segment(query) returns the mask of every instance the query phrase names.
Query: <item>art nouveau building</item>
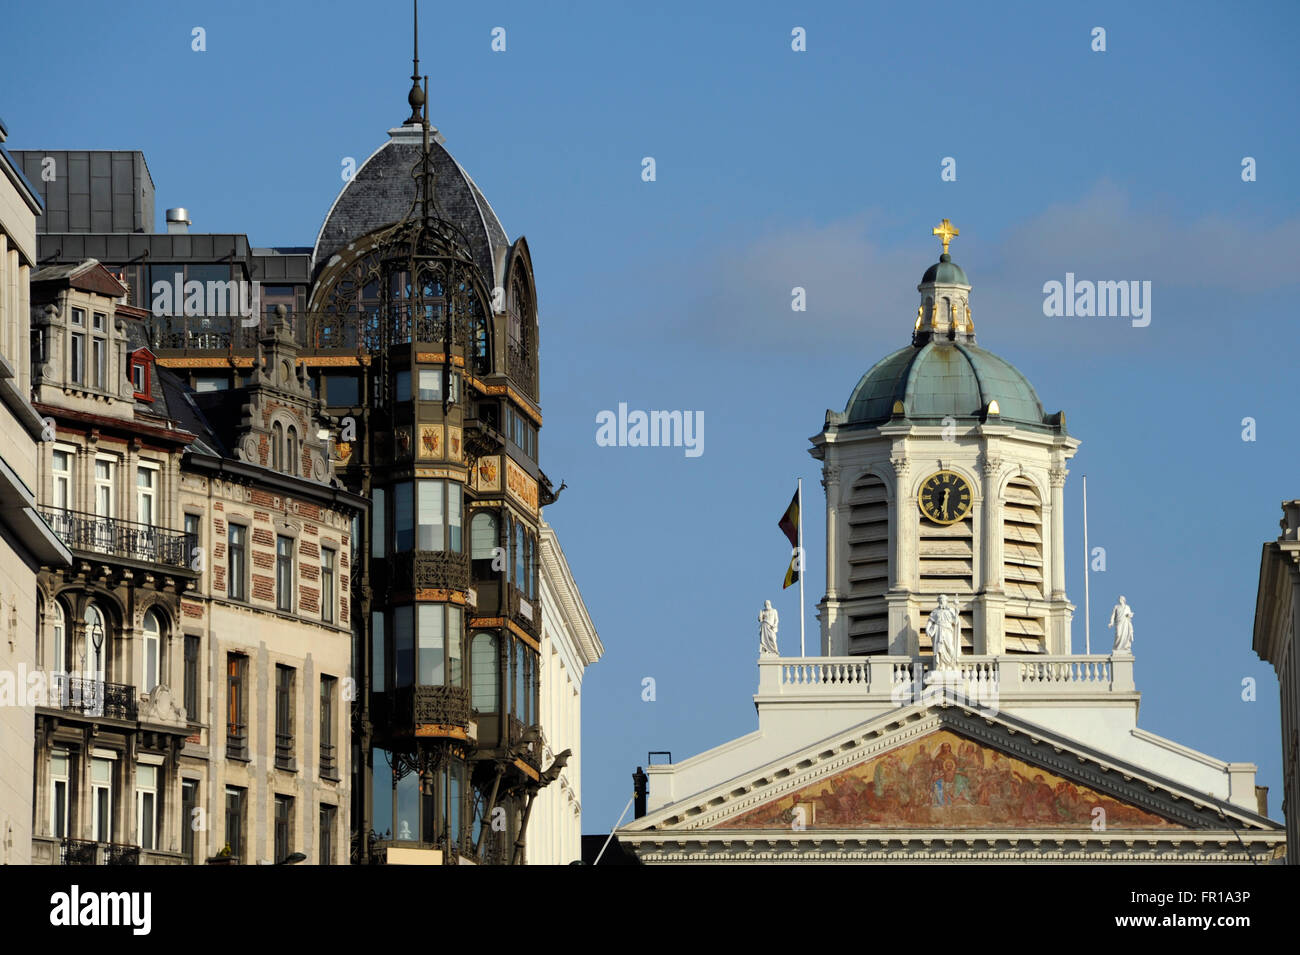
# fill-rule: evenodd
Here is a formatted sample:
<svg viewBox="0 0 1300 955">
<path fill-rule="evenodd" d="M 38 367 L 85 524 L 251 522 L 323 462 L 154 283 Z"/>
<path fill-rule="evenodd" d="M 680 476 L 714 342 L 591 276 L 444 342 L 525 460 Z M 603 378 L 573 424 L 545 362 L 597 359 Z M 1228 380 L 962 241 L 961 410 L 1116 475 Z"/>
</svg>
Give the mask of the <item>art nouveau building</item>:
<svg viewBox="0 0 1300 955">
<path fill-rule="evenodd" d="M 53 162 L 67 173 L 45 184 L 52 211 L 40 240 L 43 260 L 71 266 L 95 257 L 128 285 L 126 303 L 140 310 L 150 366 L 180 376 L 208 423 L 219 421 L 207 402 L 246 387 L 258 373 L 275 306 L 283 306 L 293 328 L 275 347 L 292 352 L 293 401 L 319 400 L 327 421 L 299 430 L 283 418 L 265 448 L 286 442 L 328 441 L 331 470 L 350 492 L 371 503 L 369 515 L 336 553 L 340 608 L 334 626 L 350 630 L 356 696 L 349 701 L 350 779 L 336 790 L 349 798 L 350 860 L 359 863 L 502 863 L 575 858 L 579 706 L 582 669 L 602 651 L 561 558 L 548 584 L 542 513 L 559 495 L 539 466 L 540 395 L 537 296 L 528 244 L 521 236 L 511 241 L 483 194 L 429 122 L 416 67 L 407 101 L 411 113 L 346 182 L 309 248 L 254 248 L 246 236 L 195 232 L 186 209 L 167 209 L 167 232 L 153 232 L 154 185 L 140 152 L 27 150 L 19 155 L 26 170 Z M 192 586 L 216 600 L 222 593 L 219 531 L 202 522 L 197 532 L 214 563 Z M 202 656 L 218 699 L 229 631 L 212 625 Z M 278 662 L 244 643 L 253 687 L 278 678 L 268 668 Z M 530 850 L 529 833 L 560 819 L 567 834 L 549 849 Z M 198 780 L 210 803 L 243 786 L 235 775 Z M 226 438 L 221 458 L 257 464 L 245 437 Z M 260 831 L 273 810 L 249 809 L 245 832 Z M 304 580 L 296 613 L 312 618 L 312 584 Z M 253 322 L 234 305 L 257 282 Z M 254 564 L 250 601 L 269 599 Z M 190 468 L 179 479 L 178 501 L 196 489 Z M 275 510 L 244 499 L 254 512 L 281 526 Z M 192 283 L 201 291 L 190 305 L 172 293 Z M 106 196 L 103 209 L 73 200 L 81 194 Z M 200 734 L 199 751 L 212 755 L 221 743 Z M 248 560 L 277 561 L 279 555 L 250 550 Z M 295 534 L 268 528 L 260 540 L 275 540 Z M 295 821 L 314 814 L 295 802 Z M 198 447 L 185 456 L 198 468 Z"/>
<path fill-rule="evenodd" d="M 36 495 L 37 460 L 45 425 L 30 403 L 29 279 L 36 260 L 36 218 L 43 210 L 38 195 L 4 147 L 6 129 L 0 121 L 0 767 L 0 864 L 26 864 L 31 861 L 32 805 L 32 748 L 37 706 L 44 694 L 38 671 L 36 577 L 39 565 L 66 566 L 72 557 L 38 513 Z"/>
<path fill-rule="evenodd" d="M 1280 689 L 1283 786 L 1282 810 L 1286 821 L 1289 846 L 1300 846 L 1300 663 L 1297 659 L 1297 642 L 1300 638 L 1300 499 L 1282 503 L 1281 533 L 1276 540 L 1264 543 L 1261 561 L 1253 639 L 1253 648 L 1260 658 L 1274 664 Z M 1291 864 L 1300 864 L 1300 852 L 1290 852 L 1287 861 Z"/>
<path fill-rule="evenodd" d="M 1064 413 L 1045 414 L 1034 388 L 1011 364 L 976 344 L 968 280 L 946 249 L 955 231 L 943 220 L 944 253 L 923 275 L 911 343 L 876 363 L 855 386 L 843 413 L 830 411 L 810 453 L 822 462 L 827 502 L 827 592 L 821 603 L 822 657 L 758 659 L 757 731 L 674 765 L 650 766 L 647 813 L 619 830 L 619 840 L 645 862 L 1069 861 L 1084 862 L 1266 862 L 1282 855 L 1282 828 L 1266 816 L 1251 763 L 1222 761 L 1138 727 L 1139 695 L 1132 653 L 1072 654 L 1063 544 L 1065 467 L 1079 443 L 1066 432 Z M 946 638 L 934 613 L 942 595 L 958 604 L 960 654 L 955 667 L 935 667 L 935 640 Z"/>
<path fill-rule="evenodd" d="M 317 404 L 303 381 L 282 322 L 263 335 L 247 385 L 217 393 L 196 394 L 157 363 L 147 343 L 147 312 L 126 303 L 129 290 L 99 262 L 50 266 L 32 277 L 35 404 L 52 431 L 39 460 L 39 493 L 43 514 L 74 555 L 71 569 L 46 568 L 38 578 L 38 660 L 51 677 L 51 693 L 36 713 L 32 856 L 37 862 L 181 864 L 205 861 L 281 861 L 299 851 L 311 861 L 346 862 L 345 809 L 349 798 L 346 700 L 350 697 L 351 636 L 347 593 L 352 541 L 366 503 L 334 486 Z"/>
</svg>

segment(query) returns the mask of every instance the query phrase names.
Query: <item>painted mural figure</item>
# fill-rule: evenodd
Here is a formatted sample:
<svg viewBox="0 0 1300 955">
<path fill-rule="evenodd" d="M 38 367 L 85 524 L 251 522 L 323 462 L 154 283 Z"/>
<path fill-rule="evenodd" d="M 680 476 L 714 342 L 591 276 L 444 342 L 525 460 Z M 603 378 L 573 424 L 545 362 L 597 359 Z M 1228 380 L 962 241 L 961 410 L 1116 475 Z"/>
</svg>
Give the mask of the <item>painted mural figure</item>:
<svg viewBox="0 0 1300 955">
<path fill-rule="evenodd" d="M 760 655 L 765 656 L 769 655 L 780 656 L 777 641 L 777 634 L 779 622 L 778 612 L 773 608 L 768 599 L 757 617 L 760 624 Z"/>
<path fill-rule="evenodd" d="M 930 639 L 934 648 L 935 670 L 942 671 L 956 670 L 960 651 L 960 619 L 958 606 L 955 601 L 950 607 L 947 595 L 939 595 L 939 606 L 932 611 L 926 626 L 926 632 Z"/>
<path fill-rule="evenodd" d="M 1113 608 L 1108 628 L 1114 628 L 1116 632 L 1113 653 L 1132 654 L 1133 631 L 1132 623 L 1133 609 L 1127 605 L 1125 596 L 1119 596 L 1117 605 Z"/>
</svg>

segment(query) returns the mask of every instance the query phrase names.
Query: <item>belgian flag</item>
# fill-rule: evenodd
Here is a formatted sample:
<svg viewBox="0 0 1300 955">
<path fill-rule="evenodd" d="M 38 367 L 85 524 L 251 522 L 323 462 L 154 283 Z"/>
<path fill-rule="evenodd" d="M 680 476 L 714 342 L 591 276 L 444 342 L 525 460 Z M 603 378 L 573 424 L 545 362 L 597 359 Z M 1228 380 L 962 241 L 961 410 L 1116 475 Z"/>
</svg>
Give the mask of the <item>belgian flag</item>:
<svg viewBox="0 0 1300 955">
<path fill-rule="evenodd" d="M 794 551 L 784 579 L 783 590 L 799 581 L 800 567 L 800 555 L 798 549 L 800 513 L 800 495 L 798 489 L 788 508 L 779 521 L 778 526 L 789 540 Z"/>
</svg>

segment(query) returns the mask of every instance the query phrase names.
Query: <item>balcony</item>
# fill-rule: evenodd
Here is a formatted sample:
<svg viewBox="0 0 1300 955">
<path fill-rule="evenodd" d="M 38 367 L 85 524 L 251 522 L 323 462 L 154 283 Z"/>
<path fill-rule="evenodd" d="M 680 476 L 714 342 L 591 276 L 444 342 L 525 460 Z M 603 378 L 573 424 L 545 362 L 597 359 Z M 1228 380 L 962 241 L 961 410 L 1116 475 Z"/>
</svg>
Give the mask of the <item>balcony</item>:
<svg viewBox="0 0 1300 955">
<path fill-rule="evenodd" d="M 84 512 L 42 507 L 41 514 L 57 537 L 74 552 L 103 555 L 143 563 L 187 569 L 198 539 L 183 532 L 167 530 L 156 526 L 136 523 Z"/>
<path fill-rule="evenodd" d="M 66 711 L 94 717 L 104 717 L 132 721 L 138 718 L 136 687 L 132 685 L 109 683 L 101 680 L 76 677 L 59 673 L 53 675 L 53 697 L 50 701 L 51 706 Z"/>
<path fill-rule="evenodd" d="M 431 589 L 465 592 L 470 586 L 470 561 L 468 555 L 463 553 L 432 551 L 410 551 L 392 556 L 388 563 L 391 585 L 395 591 L 404 592 L 422 590 Z"/>
<path fill-rule="evenodd" d="M 962 656 L 955 671 L 935 671 L 932 659 L 882 655 L 835 657 L 762 657 L 759 661 L 759 699 L 857 699 L 904 705 L 914 702 L 928 686 L 945 686 L 958 689 L 975 701 L 985 698 L 1087 697 L 1133 694 L 1133 657 L 1095 655 L 1028 655 Z"/>
<path fill-rule="evenodd" d="M 60 845 L 59 865 L 139 865 L 141 850 L 139 846 L 122 844 L 106 843 L 84 840 L 64 839 Z"/>
</svg>

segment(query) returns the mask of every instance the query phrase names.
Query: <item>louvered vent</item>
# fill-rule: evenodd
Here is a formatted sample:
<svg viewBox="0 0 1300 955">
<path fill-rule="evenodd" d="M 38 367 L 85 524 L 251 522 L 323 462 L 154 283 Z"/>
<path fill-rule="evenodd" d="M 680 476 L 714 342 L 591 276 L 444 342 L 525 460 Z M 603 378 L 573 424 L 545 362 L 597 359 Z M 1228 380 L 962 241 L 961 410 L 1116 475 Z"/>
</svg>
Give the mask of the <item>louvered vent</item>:
<svg viewBox="0 0 1300 955">
<path fill-rule="evenodd" d="M 1004 497 L 1003 512 L 1003 576 L 1005 593 L 1010 600 L 1004 618 L 1005 646 L 1008 652 L 1040 653 L 1046 651 L 1044 619 L 1033 613 L 1016 613 L 1016 598 L 1027 600 L 1041 600 L 1045 595 L 1041 503 L 1034 485 L 1022 478 L 1015 478 L 1008 484 Z"/>
<path fill-rule="evenodd" d="M 848 631 L 852 650 L 859 653 L 886 652 L 888 640 L 888 615 L 884 595 L 888 589 L 889 543 L 889 521 L 885 485 L 878 477 L 868 475 L 855 482 L 849 501 L 848 546 L 848 596 L 852 602 L 849 612 Z"/>
</svg>

